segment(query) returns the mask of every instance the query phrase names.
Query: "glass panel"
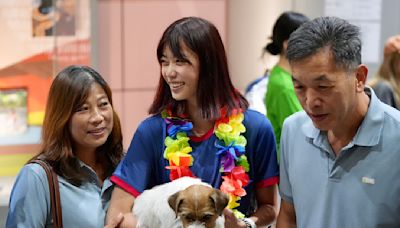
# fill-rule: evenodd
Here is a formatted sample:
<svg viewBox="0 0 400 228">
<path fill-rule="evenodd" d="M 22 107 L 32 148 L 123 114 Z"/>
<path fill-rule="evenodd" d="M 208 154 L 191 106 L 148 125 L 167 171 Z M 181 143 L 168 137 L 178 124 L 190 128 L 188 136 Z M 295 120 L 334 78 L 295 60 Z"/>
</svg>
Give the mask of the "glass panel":
<svg viewBox="0 0 400 228">
<path fill-rule="evenodd" d="M 8 100 L 13 99 L 24 104 L 26 106 L 18 106 L 10 101 L 6 102 L 0 102 L 0 144 L 0 175 L 15 175 L 19 169 L 33 154 L 38 152 L 38 145 L 40 141 L 41 127 L 43 121 L 46 102 L 50 85 L 54 76 L 63 68 L 71 64 L 90 65 L 90 40 L 91 36 L 90 5 L 91 1 L 69 0 L 20 0 L 16 1 L 0 0 L 0 29 L 2 33 L 0 37 L 0 82 L 0 99 Z"/>
</svg>

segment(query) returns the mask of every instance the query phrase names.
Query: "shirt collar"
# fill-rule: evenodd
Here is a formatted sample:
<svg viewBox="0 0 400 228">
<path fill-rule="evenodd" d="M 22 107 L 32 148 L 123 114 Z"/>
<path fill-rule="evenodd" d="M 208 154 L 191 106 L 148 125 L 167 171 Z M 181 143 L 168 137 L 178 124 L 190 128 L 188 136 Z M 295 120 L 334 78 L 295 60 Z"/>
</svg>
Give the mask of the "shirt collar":
<svg viewBox="0 0 400 228">
<path fill-rule="evenodd" d="M 382 108 L 381 109 L 382 104 L 376 96 L 374 92 L 371 88 L 366 86 L 365 89 L 365 93 L 370 97 L 370 101 L 368 109 L 363 121 L 359 127 L 355 136 L 350 144 L 354 145 L 365 146 L 373 146 L 378 144 L 382 131 L 383 126 L 384 112 Z M 306 121 L 302 126 L 302 131 L 308 138 L 312 140 L 314 144 L 322 146 L 326 140 L 326 133 L 318 129 L 313 125 L 312 120 L 308 117 Z"/>
<path fill-rule="evenodd" d="M 84 162 L 77 158 L 78 161 L 81 169 L 85 172 L 89 174 L 89 178 L 94 182 L 100 187 L 101 187 L 101 185 L 99 181 L 98 177 L 95 171 L 89 166 L 84 163 Z M 112 185 L 112 183 L 109 179 L 111 178 L 109 177 L 107 177 L 103 182 L 103 184 L 102 189 L 104 190 L 108 188 Z"/>
</svg>

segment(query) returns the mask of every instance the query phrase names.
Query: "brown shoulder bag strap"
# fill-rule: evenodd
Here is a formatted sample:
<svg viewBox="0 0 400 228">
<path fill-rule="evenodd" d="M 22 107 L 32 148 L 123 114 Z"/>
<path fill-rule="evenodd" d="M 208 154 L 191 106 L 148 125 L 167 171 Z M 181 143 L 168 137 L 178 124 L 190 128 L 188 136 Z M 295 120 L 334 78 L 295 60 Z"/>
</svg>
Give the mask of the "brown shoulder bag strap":
<svg viewBox="0 0 400 228">
<path fill-rule="evenodd" d="M 43 168 L 45 170 L 49 185 L 50 197 L 51 205 L 52 217 L 54 225 L 54 228 L 62 228 L 62 214 L 60 196 L 58 179 L 57 175 L 53 170 L 52 168 L 46 161 L 38 159 L 33 160 L 29 162 L 31 163 L 35 163 L 41 165 Z"/>
</svg>

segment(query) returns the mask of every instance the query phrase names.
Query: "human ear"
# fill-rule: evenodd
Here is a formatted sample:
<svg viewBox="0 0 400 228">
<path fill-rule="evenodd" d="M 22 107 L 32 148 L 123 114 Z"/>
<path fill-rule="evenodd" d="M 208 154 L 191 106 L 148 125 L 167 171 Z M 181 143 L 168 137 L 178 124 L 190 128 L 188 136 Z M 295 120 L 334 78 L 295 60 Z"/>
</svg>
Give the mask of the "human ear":
<svg viewBox="0 0 400 228">
<path fill-rule="evenodd" d="M 368 71 L 368 69 L 364 64 L 360 64 L 357 68 L 355 73 L 356 75 L 356 88 L 357 92 L 363 92 L 366 83 Z"/>
</svg>

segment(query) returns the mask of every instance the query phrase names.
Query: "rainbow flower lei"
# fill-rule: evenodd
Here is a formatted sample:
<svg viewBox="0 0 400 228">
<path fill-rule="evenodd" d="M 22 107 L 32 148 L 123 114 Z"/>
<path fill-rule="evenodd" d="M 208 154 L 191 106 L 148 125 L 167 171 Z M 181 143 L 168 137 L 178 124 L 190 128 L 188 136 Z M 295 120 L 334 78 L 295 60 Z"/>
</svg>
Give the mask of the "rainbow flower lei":
<svg viewBox="0 0 400 228">
<path fill-rule="evenodd" d="M 247 195 L 244 187 L 248 184 L 250 179 L 247 173 L 249 170 L 249 164 L 245 155 L 245 147 L 247 142 L 246 138 L 242 135 L 246 130 L 245 126 L 242 124 L 244 117 L 243 113 L 239 110 L 234 110 L 230 116 L 227 116 L 227 112 L 225 108 L 220 110 L 222 118 L 216 121 L 214 129 L 214 133 L 218 139 L 215 145 L 217 149 L 216 155 L 221 157 L 220 172 L 224 173 L 222 177 L 223 181 L 220 187 L 221 191 L 229 195 L 230 199 L 227 208 L 231 209 L 237 218 L 243 218 L 244 216 L 241 212 L 236 209 L 239 205 L 239 201 L 241 197 Z M 165 167 L 170 170 L 170 177 L 171 181 L 184 176 L 194 176 L 189 167 L 194 163 L 193 158 L 190 154 L 193 148 L 188 144 L 190 139 L 188 135 L 191 131 L 193 127 L 192 123 L 187 119 L 177 117 L 173 117 L 172 112 L 168 110 L 162 112 L 162 116 L 167 124 L 167 136 L 164 141 L 166 148 L 164 152 L 164 158 L 169 160 L 169 166 Z"/>
</svg>

